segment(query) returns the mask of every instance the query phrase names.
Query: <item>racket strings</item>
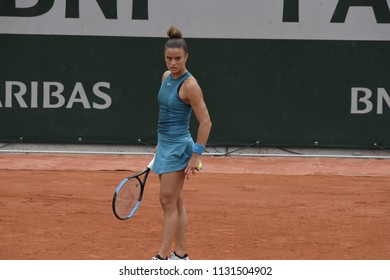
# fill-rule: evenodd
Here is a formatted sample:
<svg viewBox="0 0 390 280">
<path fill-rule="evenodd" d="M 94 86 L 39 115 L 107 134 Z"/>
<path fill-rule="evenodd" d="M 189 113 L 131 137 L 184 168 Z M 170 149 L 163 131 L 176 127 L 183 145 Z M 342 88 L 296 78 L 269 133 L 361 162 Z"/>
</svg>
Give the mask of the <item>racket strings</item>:
<svg viewBox="0 0 390 280">
<path fill-rule="evenodd" d="M 139 199 L 141 191 L 141 187 L 140 183 L 137 179 L 133 178 L 132 178 L 125 182 L 125 183 L 120 190 L 117 195 L 115 205 L 115 210 L 118 216 L 122 218 L 126 218 L 133 210 L 137 205 L 137 203 Z"/>
</svg>

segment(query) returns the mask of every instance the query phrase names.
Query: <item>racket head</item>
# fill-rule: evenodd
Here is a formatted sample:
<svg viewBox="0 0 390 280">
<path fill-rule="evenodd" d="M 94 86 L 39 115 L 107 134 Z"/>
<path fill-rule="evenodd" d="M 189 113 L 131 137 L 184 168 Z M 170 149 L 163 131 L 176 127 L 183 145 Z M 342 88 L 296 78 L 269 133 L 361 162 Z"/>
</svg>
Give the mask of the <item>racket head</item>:
<svg viewBox="0 0 390 280">
<path fill-rule="evenodd" d="M 143 190 L 143 184 L 137 175 L 132 177 L 129 177 L 124 179 L 118 186 L 114 194 L 112 205 L 113 210 L 114 214 L 118 219 L 122 220 L 126 220 L 132 217 L 137 210 L 140 204 L 142 196 Z"/>
</svg>

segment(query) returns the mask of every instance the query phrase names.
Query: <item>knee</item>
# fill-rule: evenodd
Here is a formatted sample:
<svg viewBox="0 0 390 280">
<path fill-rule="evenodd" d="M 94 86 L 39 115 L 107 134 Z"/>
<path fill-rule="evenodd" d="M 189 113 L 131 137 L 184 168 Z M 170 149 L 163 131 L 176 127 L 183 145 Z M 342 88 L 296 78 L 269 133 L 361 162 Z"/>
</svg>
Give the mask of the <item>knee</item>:
<svg viewBox="0 0 390 280">
<path fill-rule="evenodd" d="M 160 196 L 160 204 L 165 214 L 172 211 L 176 209 L 176 204 L 173 200 L 168 197 L 162 196 Z"/>
</svg>

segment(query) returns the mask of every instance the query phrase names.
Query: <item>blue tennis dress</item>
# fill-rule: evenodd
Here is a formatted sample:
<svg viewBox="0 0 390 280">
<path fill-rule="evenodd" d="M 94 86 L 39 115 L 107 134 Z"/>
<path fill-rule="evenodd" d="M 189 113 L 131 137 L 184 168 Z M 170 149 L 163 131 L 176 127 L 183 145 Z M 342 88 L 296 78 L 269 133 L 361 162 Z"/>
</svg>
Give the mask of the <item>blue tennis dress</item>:
<svg viewBox="0 0 390 280">
<path fill-rule="evenodd" d="M 156 152 L 155 159 L 152 169 L 155 174 L 160 174 L 182 170 L 187 166 L 188 162 L 192 155 L 194 142 L 189 131 L 190 118 L 192 110 L 191 106 L 183 102 L 179 96 L 179 89 L 182 84 L 191 74 L 187 72 L 177 79 L 173 79 L 171 74 L 162 82 L 158 96 L 159 109 L 158 132 L 158 144 Z"/>
</svg>

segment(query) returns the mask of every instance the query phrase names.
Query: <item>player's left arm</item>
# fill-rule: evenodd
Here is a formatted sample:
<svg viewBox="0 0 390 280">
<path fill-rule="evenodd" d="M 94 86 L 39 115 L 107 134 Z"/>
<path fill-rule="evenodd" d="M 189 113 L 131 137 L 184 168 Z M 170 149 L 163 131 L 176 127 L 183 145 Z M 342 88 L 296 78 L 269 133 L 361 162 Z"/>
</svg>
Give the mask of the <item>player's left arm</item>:
<svg viewBox="0 0 390 280">
<path fill-rule="evenodd" d="M 197 132 L 196 143 L 205 146 L 207 142 L 211 129 L 212 123 L 208 111 L 207 107 L 204 100 L 203 93 L 195 78 L 189 77 L 183 84 L 179 94 L 183 101 L 190 105 L 199 124 Z M 194 168 L 197 169 L 200 161 L 200 155 L 195 153 L 194 152 L 185 171 L 188 176 L 190 170 Z"/>
</svg>

